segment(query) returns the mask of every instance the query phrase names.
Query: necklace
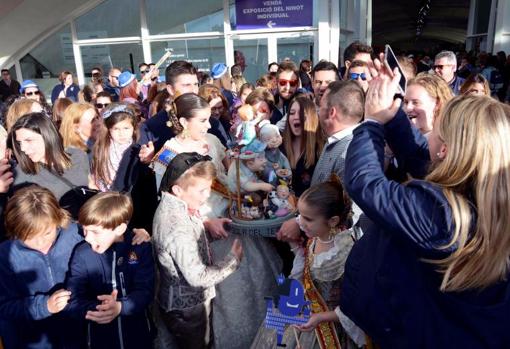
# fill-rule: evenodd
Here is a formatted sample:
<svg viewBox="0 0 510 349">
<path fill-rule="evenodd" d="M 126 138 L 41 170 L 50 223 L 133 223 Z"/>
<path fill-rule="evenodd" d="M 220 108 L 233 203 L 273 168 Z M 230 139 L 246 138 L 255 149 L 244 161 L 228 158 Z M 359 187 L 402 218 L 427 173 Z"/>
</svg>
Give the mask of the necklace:
<svg viewBox="0 0 510 349">
<path fill-rule="evenodd" d="M 318 241 L 322 243 L 323 244 L 328 244 L 334 241 L 334 239 L 335 238 L 331 237 L 327 240 L 323 240 L 319 237 L 317 237 Z"/>
</svg>

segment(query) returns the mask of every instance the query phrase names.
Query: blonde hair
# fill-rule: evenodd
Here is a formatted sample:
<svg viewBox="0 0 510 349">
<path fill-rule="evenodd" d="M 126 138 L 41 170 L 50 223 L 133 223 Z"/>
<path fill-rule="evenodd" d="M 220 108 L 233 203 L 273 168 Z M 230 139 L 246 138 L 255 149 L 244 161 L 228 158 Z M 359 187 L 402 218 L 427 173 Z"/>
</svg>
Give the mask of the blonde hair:
<svg viewBox="0 0 510 349">
<path fill-rule="evenodd" d="M 485 96 L 457 96 L 445 106 L 437 127 L 439 135 L 448 148 L 447 155 L 428 176 L 427 180 L 441 186 L 451 207 L 453 223 L 453 235 L 450 242 L 441 248 L 450 248 L 457 245 L 454 253 L 441 260 L 432 262 L 439 266 L 443 276 L 441 291 L 461 291 L 471 289 L 481 289 L 507 278 L 509 271 L 510 239 L 510 145 L 507 138 L 510 133 L 510 107 Z"/>
<path fill-rule="evenodd" d="M 452 91 L 447 83 L 439 76 L 434 74 L 429 74 L 425 72 L 417 74 L 414 78 L 408 80 L 407 86 L 414 85 L 418 85 L 424 88 L 432 99 L 435 99 L 437 108 L 435 109 L 434 119 L 440 114 L 446 103 L 454 97 Z"/>
<path fill-rule="evenodd" d="M 117 192 L 104 192 L 95 195 L 86 202 L 80 209 L 78 220 L 82 226 L 96 225 L 108 229 L 114 229 L 124 223 L 128 223 L 132 217 L 133 211 L 133 204 L 131 198 L 127 195 Z"/>
<path fill-rule="evenodd" d="M 6 126 L 7 131 L 9 131 L 16 121 L 24 115 L 28 114 L 32 112 L 32 106 L 38 102 L 34 100 L 26 98 L 21 98 L 23 99 L 16 100 L 8 109 L 5 120 Z"/>
<path fill-rule="evenodd" d="M 247 82 L 245 78 L 241 75 L 234 75 L 236 76 L 232 76 L 232 85 L 236 86 L 235 87 L 235 91 L 234 91 L 238 96 L 240 93 L 241 87 Z"/>
<path fill-rule="evenodd" d="M 302 154 L 304 155 L 305 168 L 309 168 L 314 165 L 315 165 L 322 151 L 325 142 L 322 130 L 320 126 L 318 115 L 314 104 L 307 96 L 298 96 L 291 101 L 289 105 L 289 111 L 292 106 L 295 103 L 299 104 L 300 109 L 299 113 L 300 123 L 303 128 L 301 139 L 301 149 L 304 151 L 300 154 L 295 154 L 292 145 L 292 139 L 295 137 L 290 129 L 290 117 L 287 117 L 287 121 L 282 136 L 286 155 L 291 165 L 291 169 L 295 169 L 298 162 Z"/>
<path fill-rule="evenodd" d="M 60 207 L 57 200 L 52 192 L 45 188 L 35 185 L 31 185 L 20 189 L 19 188 L 9 200 L 6 209 L 5 220 L 5 224 L 8 236 L 13 239 L 18 239 L 23 241 L 31 237 L 44 233 L 50 226 L 59 227 L 66 227 L 70 221 L 69 213 Z"/>
<path fill-rule="evenodd" d="M 82 150 L 86 152 L 88 151 L 86 144 L 80 136 L 76 131 L 76 126 L 79 122 L 84 113 L 88 110 L 93 110 L 97 114 L 95 107 L 88 103 L 74 103 L 67 107 L 64 113 L 60 128 L 60 132 L 62 136 L 64 148 L 70 147 L 74 147 Z"/>
</svg>

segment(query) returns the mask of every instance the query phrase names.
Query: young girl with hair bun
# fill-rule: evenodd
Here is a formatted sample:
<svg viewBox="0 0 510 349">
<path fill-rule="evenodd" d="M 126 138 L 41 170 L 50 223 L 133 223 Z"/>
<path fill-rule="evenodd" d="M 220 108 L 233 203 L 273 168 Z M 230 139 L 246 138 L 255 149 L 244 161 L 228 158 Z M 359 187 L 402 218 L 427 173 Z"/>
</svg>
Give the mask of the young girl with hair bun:
<svg viewBox="0 0 510 349">
<path fill-rule="evenodd" d="M 171 105 L 171 110 L 168 112 L 170 121 L 167 126 L 171 127 L 176 136 L 167 141 L 153 159 L 153 166 L 156 176 L 158 188 L 164 173 L 170 161 L 178 154 L 184 152 L 196 152 L 201 155 L 209 155 L 212 159 L 217 171 L 217 178 L 221 183 L 226 183 L 226 169 L 229 164 L 226 157 L 225 148 L 217 137 L 207 132 L 211 126 L 209 120 L 211 113 L 211 108 L 205 99 L 193 93 L 185 93 L 176 98 Z M 225 214 L 226 205 L 224 205 L 218 210 L 215 209 L 214 213 L 202 211 L 203 214 L 210 215 L 217 217 Z"/>
<path fill-rule="evenodd" d="M 299 199 L 298 204 L 299 215 L 297 219 L 301 229 L 309 237 L 305 247 L 297 243 L 291 243 L 292 250 L 295 254 L 294 264 L 289 277 L 300 281 L 304 285 L 306 299 L 311 301 L 312 314 L 308 322 L 294 329 L 288 328 L 284 338 L 286 346 L 292 348 L 355 348 L 365 343 L 364 333 L 340 311 L 339 303 L 345 263 L 348 255 L 354 243 L 350 230 L 346 230 L 350 216 L 351 204 L 338 178 L 334 177 L 327 182 L 313 186 L 303 192 Z M 276 341 L 276 336 L 261 328 L 251 348 L 273 348 Z M 301 333 L 295 336 L 292 332 L 296 330 Z M 297 336 L 299 343 L 294 342 Z"/>
</svg>

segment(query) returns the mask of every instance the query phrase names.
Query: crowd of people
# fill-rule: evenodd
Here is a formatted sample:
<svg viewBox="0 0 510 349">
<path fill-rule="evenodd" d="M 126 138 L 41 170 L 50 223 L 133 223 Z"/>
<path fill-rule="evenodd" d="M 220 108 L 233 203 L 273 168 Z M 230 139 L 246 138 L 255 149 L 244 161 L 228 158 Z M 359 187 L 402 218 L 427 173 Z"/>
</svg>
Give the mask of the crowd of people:
<svg viewBox="0 0 510 349">
<path fill-rule="evenodd" d="M 359 41 L 345 48 L 342 68 L 324 59 L 314 64 L 306 58 L 298 65 L 287 59 L 269 64 L 267 73 L 250 83 L 243 75 L 246 64 L 215 63 L 208 72 L 199 72 L 191 63 L 178 59 L 167 66 L 162 80 L 157 66 L 144 63 L 139 64 L 140 81 L 134 72 L 113 66 L 105 77 L 101 67 L 92 68 L 90 82 L 80 88 L 69 71 L 62 71 L 48 101 L 34 80 L 16 81 L 3 69 L 0 84 L 2 123 L 0 127 L 0 298 L 0 335 L 4 348 L 274 348 L 283 343 L 288 348 L 505 348 L 510 342 L 509 262 L 510 252 L 510 105 L 510 55 L 479 53 L 478 59 L 444 50 L 432 58 L 418 54 L 399 54 L 400 71 L 384 64 L 385 57 Z M 295 214 L 283 215 L 275 237 L 232 232 L 232 199 L 255 191 L 267 195 L 273 191 L 286 200 L 291 193 L 296 199 Z M 302 284 L 311 312 L 309 320 L 276 333 L 265 325 L 267 297 L 280 297 L 279 278 L 281 274 Z M 277 181 L 261 180 L 268 168 L 291 171 L 291 192 Z M 402 70 L 407 82 L 405 91 L 398 90 Z M 252 220 L 261 216 L 255 209 Z"/>
</svg>

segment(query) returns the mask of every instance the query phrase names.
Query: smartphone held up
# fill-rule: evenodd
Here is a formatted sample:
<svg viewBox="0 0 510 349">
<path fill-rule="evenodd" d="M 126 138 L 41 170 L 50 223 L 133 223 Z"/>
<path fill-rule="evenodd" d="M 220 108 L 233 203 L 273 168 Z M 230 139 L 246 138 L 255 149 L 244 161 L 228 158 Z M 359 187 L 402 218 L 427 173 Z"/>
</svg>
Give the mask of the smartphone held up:
<svg viewBox="0 0 510 349">
<path fill-rule="evenodd" d="M 393 51 L 390 46 L 391 45 L 385 45 L 384 62 L 384 63 L 386 67 L 389 71 L 393 72 L 395 68 L 397 68 L 401 76 L 399 83 L 399 93 L 403 95 L 405 95 L 407 81 L 405 77 L 404 73 Z"/>
</svg>

